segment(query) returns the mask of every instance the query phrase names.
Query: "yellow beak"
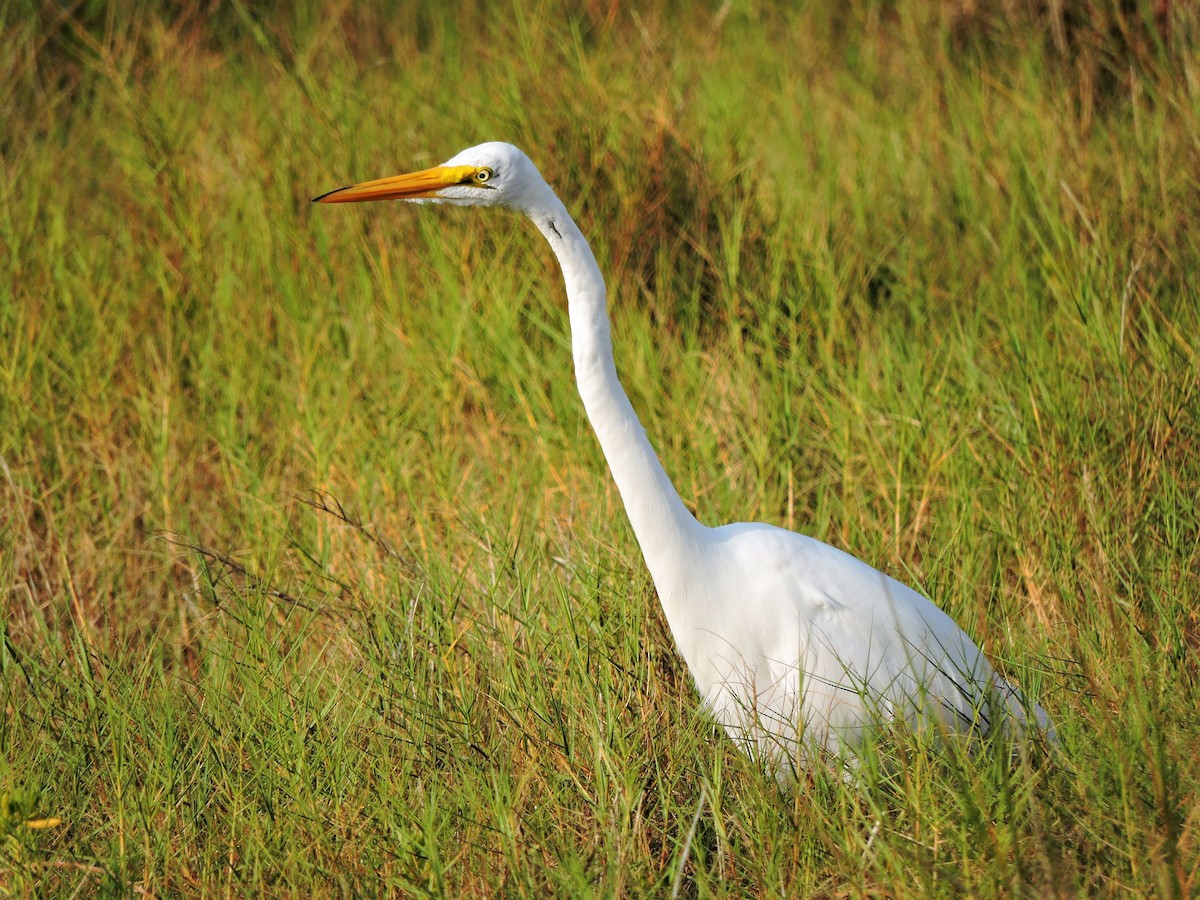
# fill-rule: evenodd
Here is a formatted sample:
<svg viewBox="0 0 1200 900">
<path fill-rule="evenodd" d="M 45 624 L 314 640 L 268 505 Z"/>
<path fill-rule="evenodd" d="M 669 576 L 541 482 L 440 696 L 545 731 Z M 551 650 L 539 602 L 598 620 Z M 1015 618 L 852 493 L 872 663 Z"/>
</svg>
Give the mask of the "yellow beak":
<svg viewBox="0 0 1200 900">
<path fill-rule="evenodd" d="M 332 203 L 344 203 L 401 199 L 435 198 L 438 190 L 471 181 L 478 169 L 472 166 L 439 166 L 415 172 L 361 183 L 337 189 L 316 197 L 313 202 Z"/>
</svg>

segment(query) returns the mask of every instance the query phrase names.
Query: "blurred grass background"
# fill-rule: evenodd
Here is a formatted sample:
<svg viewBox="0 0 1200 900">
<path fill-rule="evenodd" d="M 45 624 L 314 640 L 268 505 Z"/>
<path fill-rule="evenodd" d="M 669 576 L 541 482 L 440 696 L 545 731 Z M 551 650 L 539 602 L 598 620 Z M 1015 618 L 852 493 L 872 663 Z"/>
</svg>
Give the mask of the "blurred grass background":
<svg viewBox="0 0 1200 900">
<path fill-rule="evenodd" d="M 4 589 L 0 779 L 0 890 L 22 893 L 797 895 L 1190 894 L 1200 892 L 1200 745 L 1199 282 L 1200 20 L 1191 4 L 1108 0 L 810 4 L 459 3 L 15 3 L 0 9 L 0 576 Z M 338 185 L 432 164 L 488 138 L 522 145 L 577 216 L 609 280 L 618 370 L 683 499 L 708 523 L 765 519 L 843 547 L 930 595 L 1053 713 L 1065 744 L 1054 766 L 993 754 L 958 760 L 898 741 L 879 777 L 853 786 L 819 772 L 785 797 L 706 719 L 675 650 L 572 382 L 565 306 L 555 263 L 534 232 L 511 216 L 402 207 L 312 208 L 308 198 Z"/>
</svg>

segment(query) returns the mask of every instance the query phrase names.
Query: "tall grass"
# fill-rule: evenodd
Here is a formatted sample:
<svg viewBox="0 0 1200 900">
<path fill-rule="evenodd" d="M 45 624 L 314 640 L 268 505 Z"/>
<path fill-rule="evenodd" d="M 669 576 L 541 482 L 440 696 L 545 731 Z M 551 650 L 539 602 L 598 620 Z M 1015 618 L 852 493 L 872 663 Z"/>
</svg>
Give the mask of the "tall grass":
<svg viewBox="0 0 1200 900">
<path fill-rule="evenodd" d="M 327 1 L 292 7 L 10 3 L 0 13 L 0 576 L 4 589 L 0 779 L 0 889 L 12 893 L 901 895 L 1194 894 L 1200 890 L 1200 512 L 1200 346 L 1199 19 L 1187 4 L 936 5 L 883 3 L 622 7 L 362 5 Z M 930 595 L 1052 712 L 1064 743 L 1050 762 L 996 750 L 968 757 L 890 734 L 857 785 L 817 770 L 786 795 L 721 735 L 699 706 L 574 392 L 562 288 L 541 239 L 512 217 L 398 207 L 314 209 L 307 198 L 343 183 L 434 163 L 481 139 L 509 139 L 529 151 L 581 221 L 609 278 L 618 369 L 684 500 L 707 522 L 765 519 L 844 547 Z"/>
</svg>

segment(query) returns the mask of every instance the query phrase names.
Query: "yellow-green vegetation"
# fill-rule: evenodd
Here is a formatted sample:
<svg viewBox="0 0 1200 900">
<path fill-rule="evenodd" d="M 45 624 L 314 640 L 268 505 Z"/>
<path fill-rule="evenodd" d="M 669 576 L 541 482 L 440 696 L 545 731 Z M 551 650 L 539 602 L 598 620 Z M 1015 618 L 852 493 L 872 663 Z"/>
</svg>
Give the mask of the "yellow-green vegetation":
<svg viewBox="0 0 1200 900">
<path fill-rule="evenodd" d="M 1200 17 L 1192 4 L 1117 0 L 989 3 L 632 4 L 470 3 L 14 3 L 0 6 L 0 678 L 0 891 L 17 894 L 851 895 L 1194 895 L 1200 891 L 1200 384 Z M 522 145 L 576 214 L 609 278 L 618 370 L 680 493 L 706 523 L 759 519 L 804 531 L 850 551 L 930 595 L 1053 715 L 1063 744 L 1050 758 L 994 746 L 972 755 L 889 734 L 854 782 L 822 769 L 785 795 L 706 718 L 675 651 L 618 499 L 574 392 L 563 291 L 549 249 L 514 215 L 405 206 L 313 207 L 308 198 L 342 184 L 432 164 L 487 138 Z"/>
</svg>

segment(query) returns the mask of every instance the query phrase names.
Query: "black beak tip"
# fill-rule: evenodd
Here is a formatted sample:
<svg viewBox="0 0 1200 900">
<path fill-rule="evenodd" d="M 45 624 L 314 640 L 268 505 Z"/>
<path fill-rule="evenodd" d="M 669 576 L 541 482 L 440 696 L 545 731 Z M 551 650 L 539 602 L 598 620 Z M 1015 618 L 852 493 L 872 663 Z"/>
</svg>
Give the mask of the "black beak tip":
<svg viewBox="0 0 1200 900">
<path fill-rule="evenodd" d="M 346 189 L 345 187 L 340 187 L 322 194 L 316 197 L 312 198 L 311 202 L 315 203 L 324 201 L 327 198 L 334 194 Z"/>
</svg>

